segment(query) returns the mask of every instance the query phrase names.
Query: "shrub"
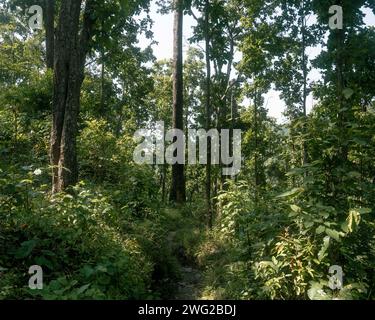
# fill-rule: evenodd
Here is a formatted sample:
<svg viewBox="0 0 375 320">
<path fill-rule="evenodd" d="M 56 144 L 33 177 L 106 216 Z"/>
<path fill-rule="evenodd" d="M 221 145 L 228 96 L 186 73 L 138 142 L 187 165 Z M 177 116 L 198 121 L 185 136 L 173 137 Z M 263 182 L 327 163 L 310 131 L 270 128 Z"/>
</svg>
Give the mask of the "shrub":
<svg viewBox="0 0 375 320">
<path fill-rule="evenodd" d="M 148 260 L 134 237 L 120 232 L 116 224 L 118 217 L 112 206 L 102 194 L 94 192 L 81 185 L 74 188 L 73 194 L 59 194 L 49 198 L 37 197 L 33 200 L 33 205 L 29 207 L 21 206 L 15 201 L 5 210 L 1 209 L 0 264 L 1 270 L 6 276 L 1 282 L 6 282 L 1 291 L 2 298 L 25 298 L 30 297 L 48 299 L 133 299 L 148 298 L 152 271 L 152 263 Z M 43 267 L 45 286 L 43 290 L 30 292 L 27 288 L 28 280 L 27 272 L 30 265 L 39 265 Z"/>
</svg>

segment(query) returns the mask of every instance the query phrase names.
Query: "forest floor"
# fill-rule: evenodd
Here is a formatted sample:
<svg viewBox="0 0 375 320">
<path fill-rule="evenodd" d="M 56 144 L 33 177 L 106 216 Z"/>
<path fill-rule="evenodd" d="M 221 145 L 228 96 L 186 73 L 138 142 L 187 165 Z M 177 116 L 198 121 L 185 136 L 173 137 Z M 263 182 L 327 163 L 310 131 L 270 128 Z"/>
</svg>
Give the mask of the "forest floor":
<svg viewBox="0 0 375 320">
<path fill-rule="evenodd" d="M 193 257 L 187 251 L 186 245 L 191 245 L 185 242 L 187 233 L 193 234 L 193 230 L 189 230 L 189 225 L 176 223 L 176 228 L 169 233 L 168 240 L 178 261 L 180 278 L 176 286 L 176 290 L 171 299 L 174 300 L 198 300 L 201 298 L 203 289 L 203 280 L 204 278 L 203 273 Z M 181 216 L 175 210 L 174 215 Z"/>
<path fill-rule="evenodd" d="M 201 281 L 203 277 L 201 271 L 193 267 L 189 266 L 182 266 L 180 270 L 182 278 L 179 282 L 177 291 L 174 297 L 174 300 L 199 300 L 201 295 L 202 285 Z"/>
</svg>

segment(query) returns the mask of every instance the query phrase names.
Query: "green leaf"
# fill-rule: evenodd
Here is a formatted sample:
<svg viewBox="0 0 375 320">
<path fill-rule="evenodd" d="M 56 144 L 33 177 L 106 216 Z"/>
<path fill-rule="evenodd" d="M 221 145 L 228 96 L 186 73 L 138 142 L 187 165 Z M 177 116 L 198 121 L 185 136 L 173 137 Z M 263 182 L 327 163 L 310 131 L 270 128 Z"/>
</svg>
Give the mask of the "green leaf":
<svg viewBox="0 0 375 320">
<path fill-rule="evenodd" d="M 305 221 L 304 224 L 305 228 L 309 229 L 310 228 L 314 225 L 314 222 L 312 221 Z"/>
<path fill-rule="evenodd" d="M 344 96 L 346 99 L 350 99 L 354 93 L 354 92 L 355 91 L 350 88 L 345 88 L 343 91 Z"/>
<path fill-rule="evenodd" d="M 320 212 L 319 215 L 326 219 L 329 217 L 329 213 L 327 212 Z"/>
<path fill-rule="evenodd" d="M 329 246 L 330 241 L 330 237 L 326 236 L 323 240 L 323 244 L 321 249 L 318 254 L 318 260 L 321 261 L 323 260 L 326 255 L 327 250 Z"/>
<path fill-rule="evenodd" d="M 44 266 L 48 267 L 51 271 L 53 268 L 53 264 L 50 260 L 43 256 L 41 256 L 36 258 L 36 263 L 39 265 L 43 267 Z"/>
<path fill-rule="evenodd" d="M 94 275 L 95 270 L 89 265 L 86 265 L 81 269 L 81 273 L 87 278 L 91 276 L 93 273 Z"/>
<path fill-rule="evenodd" d="M 326 228 L 326 230 L 325 231 L 328 236 L 336 240 L 336 241 L 340 241 L 340 233 L 338 231 Z"/>
<path fill-rule="evenodd" d="M 320 283 L 316 282 L 312 282 L 311 288 L 308 291 L 308 296 L 310 300 L 328 300 L 330 299 L 326 292 L 324 292 L 323 287 Z"/>
<path fill-rule="evenodd" d="M 351 220 L 348 220 L 344 222 L 341 225 L 341 230 L 346 233 L 348 233 L 352 232 L 351 227 L 349 224 L 350 223 L 349 221 Z"/>
<path fill-rule="evenodd" d="M 294 211 L 296 213 L 297 213 L 301 212 L 301 208 L 299 206 L 292 204 L 294 205 L 290 205 L 290 206 L 293 212 Z"/>
<path fill-rule="evenodd" d="M 320 234 L 324 232 L 326 228 L 326 227 L 322 225 L 320 226 L 316 229 L 316 234 Z"/>
<path fill-rule="evenodd" d="M 372 209 L 368 208 L 361 208 L 359 209 L 354 209 L 354 211 L 358 212 L 360 214 L 368 214 L 372 212 Z"/>
<path fill-rule="evenodd" d="M 35 247 L 37 243 L 37 240 L 33 239 L 33 240 L 26 241 L 22 243 L 20 248 L 18 248 L 15 252 L 15 257 L 18 259 L 22 259 L 28 257 L 31 253 Z"/>
<path fill-rule="evenodd" d="M 100 272 L 107 273 L 108 271 L 106 266 L 102 265 L 98 265 L 96 268 L 96 270 Z"/>
<path fill-rule="evenodd" d="M 278 264 L 278 261 L 277 260 L 273 255 L 272 260 L 273 264 L 276 265 Z"/>
<path fill-rule="evenodd" d="M 33 182 L 33 181 L 29 179 L 23 179 L 25 180 L 21 180 L 19 184 L 20 186 L 30 184 L 34 183 Z"/>
<path fill-rule="evenodd" d="M 361 209 L 356 209 L 350 210 L 348 217 L 345 222 L 344 221 L 341 225 L 341 229 L 346 233 L 350 233 L 353 232 L 354 227 L 359 225 L 361 220 L 361 214 L 367 214 L 371 212 L 372 210 L 368 208 L 359 208 Z"/>
<path fill-rule="evenodd" d="M 355 137 L 351 140 L 358 144 L 362 146 L 367 146 L 368 144 L 368 142 L 364 140 L 362 140 L 358 138 Z"/>
<path fill-rule="evenodd" d="M 90 284 L 87 284 L 82 286 L 77 290 L 77 294 L 81 294 L 87 290 L 90 286 Z"/>
<path fill-rule="evenodd" d="M 359 179 L 361 178 L 361 174 L 360 173 L 355 171 L 352 171 L 347 174 L 348 176 L 349 177 L 355 179 Z"/>
<path fill-rule="evenodd" d="M 294 197 L 298 195 L 304 191 L 304 189 L 302 188 L 295 188 L 291 190 L 282 194 L 277 196 L 276 198 L 283 198 Z"/>
</svg>

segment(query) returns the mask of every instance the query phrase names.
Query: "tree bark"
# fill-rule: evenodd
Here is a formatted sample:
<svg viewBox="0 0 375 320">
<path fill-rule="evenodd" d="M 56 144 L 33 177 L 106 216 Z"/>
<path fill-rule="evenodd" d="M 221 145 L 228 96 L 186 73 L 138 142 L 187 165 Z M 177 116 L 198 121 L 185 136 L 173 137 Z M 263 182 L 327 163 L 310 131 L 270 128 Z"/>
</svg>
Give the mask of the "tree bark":
<svg viewBox="0 0 375 320">
<path fill-rule="evenodd" d="M 206 114 L 206 131 L 210 130 L 211 122 L 211 75 L 210 52 L 210 40 L 209 27 L 210 5 L 209 0 L 205 0 L 205 29 L 204 33 L 205 35 L 205 39 L 206 73 L 206 93 L 205 91 L 206 99 L 206 104 L 205 108 Z M 212 228 L 213 224 L 213 213 L 211 199 L 211 140 L 212 139 L 208 138 L 207 145 L 207 154 L 206 177 L 206 202 L 208 221 L 209 227 Z"/>
<path fill-rule="evenodd" d="M 102 45 L 101 52 L 101 84 L 100 111 L 101 114 L 104 118 L 105 112 L 105 50 L 104 45 Z M 104 39 L 104 24 L 103 19 L 101 23 L 102 36 Z"/>
<path fill-rule="evenodd" d="M 80 16 L 82 0 L 62 0 L 61 5 L 59 19 L 56 32 L 55 47 L 53 110 L 53 119 L 51 137 L 51 154 L 52 176 L 52 193 L 63 191 L 68 187 L 75 184 L 78 180 L 78 168 L 76 150 L 77 123 L 80 105 L 80 91 L 84 76 L 84 67 L 85 59 L 89 46 L 88 44 L 92 33 L 93 21 L 91 17 L 92 5 L 92 0 L 86 1 L 82 30 L 80 32 Z"/>
<path fill-rule="evenodd" d="M 260 184 L 259 167 L 259 152 L 258 133 L 259 129 L 258 116 L 258 92 L 256 89 L 254 96 L 254 121 L 253 119 L 254 125 L 254 136 L 255 142 L 254 163 L 254 172 L 255 192 L 255 202 L 257 206 L 258 204 L 258 189 L 261 183 Z"/>
<path fill-rule="evenodd" d="M 46 43 L 46 59 L 47 69 L 53 69 L 54 65 L 54 51 L 55 29 L 54 25 L 55 11 L 55 0 L 45 0 L 45 21 Z"/>
<path fill-rule="evenodd" d="M 306 126 L 307 110 L 307 79 L 308 75 L 307 68 L 306 45 L 306 19 L 305 14 L 306 16 L 305 7 L 305 3 L 306 2 L 302 1 L 302 18 L 301 16 L 302 24 L 302 59 L 303 81 L 303 98 L 302 105 L 304 121 L 303 130 L 303 134 L 305 134 L 307 130 Z M 303 165 L 306 165 L 308 161 L 307 145 L 305 140 L 303 140 L 303 159 L 302 161 Z"/>
<path fill-rule="evenodd" d="M 175 0 L 174 5 L 174 37 L 173 52 L 174 50 L 173 59 L 173 98 L 173 128 L 176 129 L 184 130 L 183 119 L 183 0 Z M 186 202 L 186 192 L 184 168 L 184 164 L 178 164 L 178 163 L 172 166 L 172 182 L 170 196 L 170 201 L 181 204 Z"/>
</svg>

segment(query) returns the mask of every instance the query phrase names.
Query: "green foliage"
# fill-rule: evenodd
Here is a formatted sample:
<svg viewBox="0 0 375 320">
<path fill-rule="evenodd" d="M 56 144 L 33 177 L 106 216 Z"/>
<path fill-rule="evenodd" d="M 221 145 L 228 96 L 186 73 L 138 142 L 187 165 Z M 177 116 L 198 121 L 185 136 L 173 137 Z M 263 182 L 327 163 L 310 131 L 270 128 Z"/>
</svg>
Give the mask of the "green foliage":
<svg viewBox="0 0 375 320">
<path fill-rule="evenodd" d="M 150 46 L 142 50 L 138 45 L 139 34 L 153 42 L 148 0 L 124 1 L 93 1 L 92 16 L 95 20 L 80 98 L 81 105 L 77 126 L 77 141 L 67 141 L 77 148 L 80 183 L 59 194 L 51 194 L 50 141 L 54 72 L 45 70 L 44 32 L 30 32 L 25 26 L 25 17 L 14 10 L 33 4 L 30 0 L 7 0 L 1 6 L 0 19 L 0 299 L 167 299 L 173 297 L 182 276 L 181 266 L 199 268 L 203 275 L 200 285 L 202 299 L 374 299 L 375 239 L 375 181 L 374 28 L 364 26 L 362 9 L 366 6 L 374 10 L 374 5 L 366 0 L 343 0 L 345 26 L 343 30 L 328 30 L 328 1 L 273 1 L 269 0 L 185 1 L 184 13 L 194 16 L 196 23 L 184 64 L 184 129 L 205 127 L 207 122 L 218 128 L 238 128 L 242 130 L 242 172 L 234 180 L 220 175 L 221 166 L 211 167 L 211 195 L 214 225 L 211 231 L 207 227 L 206 173 L 203 166 L 190 166 L 185 169 L 188 204 L 180 207 L 165 207 L 167 191 L 171 186 L 169 165 L 140 166 L 133 163 L 134 133 L 139 128 L 152 128 L 155 121 L 164 121 L 167 130 L 172 126 L 173 82 L 173 62 L 165 60 L 156 62 Z M 287 123 L 280 124 L 268 116 L 265 95 L 272 88 L 278 90 L 286 106 Z M 35 264 L 44 267 L 44 289 L 35 291 L 28 289 L 28 268 Z M 332 289 L 330 266 L 341 266 L 344 273 L 342 288 Z M 212 78 L 206 79 L 204 53 L 199 43 L 207 39 Z M 313 68 L 321 70 L 321 80 L 313 82 L 308 78 Z M 306 99 L 312 93 L 316 105 L 308 115 Z M 316 46 L 323 48 L 314 60 L 307 53 Z M 167 1 L 161 0 L 163 13 L 173 9 Z M 241 61 L 237 61 L 236 48 L 241 51 Z"/>
<path fill-rule="evenodd" d="M 246 181 L 228 185 L 228 189 L 217 198 L 223 203 L 222 212 L 214 237 L 230 246 L 225 255 L 228 267 L 235 263 L 243 265 L 242 272 L 248 268 L 246 278 L 251 284 L 246 291 L 239 285 L 233 294 L 233 288 L 228 284 L 224 284 L 232 277 L 227 273 L 218 285 L 224 287 L 224 297 L 235 295 L 242 298 L 303 299 L 309 298 L 320 299 L 349 299 L 366 297 L 368 285 L 372 281 L 370 269 L 374 261 L 373 244 L 370 234 L 374 232 L 374 226 L 370 208 L 353 208 L 344 215 L 331 206 L 326 206 L 318 202 L 306 201 L 305 190 L 299 187 L 267 199 L 265 205 L 254 207 Z M 335 265 L 344 266 L 344 287 L 340 290 L 333 291 L 328 287 L 329 267 Z M 361 260 L 361 269 L 357 268 Z"/>
<path fill-rule="evenodd" d="M 108 188 L 116 190 L 111 194 L 112 202 L 117 209 L 130 216 L 141 217 L 146 217 L 158 211 L 160 207 L 160 199 L 155 192 L 158 187 L 153 171 L 149 168 L 145 166 L 138 166 L 132 164 L 134 144 L 132 137 L 124 136 L 120 138 L 116 138 L 108 129 L 109 124 L 103 120 L 86 121 L 86 127 L 83 129 L 79 138 L 79 154 L 81 158 L 81 173 L 83 177 L 89 177 L 93 181 L 104 184 Z M 119 190 L 120 185 L 123 189 Z"/>
<path fill-rule="evenodd" d="M 141 254 L 139 244 L 129 235 L 124 237 L 118 221 L 122 221 L 106 197 L 99 193 L 94 192 L 82 186 L 78 186 L 73 190 L 73 194 L 60 194 L 47 199 L 43 199 L 43 193 L 37 196 L 28 204 L 22 207 L 14 200 L 15 205 L 2 206 L 1 215 L 1 238 L 2 244 L 1 265 L 14 272 L 18 271 L 17 288 L 25 288 L 27 284 L 25 274 L 30 266 L 36 264 L 40 265 L 44 268 L 46 286 L 42 291 L 32 292 L 22 289 L 22 297 L 40 297 L 46 299 L 132 299 L 149 297 L 148 290 L 152 269 L 152 264 L 145 256 Z M 14 194 L 7 199 L 7 203 L 18 196 Z M 5 298 L 13 297 L 11 291 Z M 141 275 L 139 269 L 145 270 Z M 21 183 L 33 183 L 27 181 Z"/>
</svg>

